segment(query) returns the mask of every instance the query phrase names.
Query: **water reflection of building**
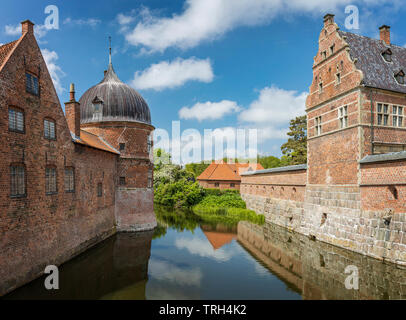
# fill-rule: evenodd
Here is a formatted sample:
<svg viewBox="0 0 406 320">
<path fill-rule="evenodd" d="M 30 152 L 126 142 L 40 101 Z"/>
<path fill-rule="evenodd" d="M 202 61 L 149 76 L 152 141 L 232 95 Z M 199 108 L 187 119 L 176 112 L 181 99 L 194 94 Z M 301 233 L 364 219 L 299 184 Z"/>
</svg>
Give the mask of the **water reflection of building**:
<svg viewBox="0 0 406 320">
<path fill-rule="evenodd" d="M 302 294 L 303 299 L 406 299 L 406 271 L 392 264 L 386 264 L 374 259 L 318 241 L 314 241 L 303 235 L 291 232 L 284 228 L 271 224 L 260 226 L 245 222 L 240 222 L 238 226 L 238 242 L 254 256 L 264 264 L 268 269 L 297 290 Z M 349 276 L 345 272 L 345 268 L 350 265 L 358 266 L 359 274 L 359 291 L 345 289 L 345 279 Z"/>
<path fill-rule="evenodd" d="M 148 269 L 153 231 L 134 233 L 119 233 L 60 267 L 60 290 L 49 291 L 44 288 L 44 277 L 40 278 L 4 297 L 8 299 L 145 299 L 145 290 L 148 277 Z"/>
<path fill-rule="evenodd" d="M 219 224 L 215 226 L 206 225 L 202 225 L 201 228 L 208 241 L 209 241 L 214 250 L 219 249 L 225 245 L 230 243 L 237 238 L 237 226 L 230 227 Z"/>
</svg>

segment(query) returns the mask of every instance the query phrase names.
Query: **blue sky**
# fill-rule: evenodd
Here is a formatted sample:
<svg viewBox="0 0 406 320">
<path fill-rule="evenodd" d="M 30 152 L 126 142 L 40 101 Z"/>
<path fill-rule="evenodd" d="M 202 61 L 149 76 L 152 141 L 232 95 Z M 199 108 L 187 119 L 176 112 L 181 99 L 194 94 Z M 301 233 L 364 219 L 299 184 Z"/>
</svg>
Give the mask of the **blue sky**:
<svg viewBox="0 0 406 320">
<path fill-rule="evenodd" d="M 285 134 L 291 118 L 304 113 L 304 102 L 312 77 L 312 66 L 324 14 L 330 11 L 336 15 L 336 22 L 345 31 L 346 5 L 356 5 L 359 11 L 359 29 L 350 31 L 373 37 L 378 37 L 378 27 L 383 24 L 392 26 L 392 42 L 399 45 L 406 44 L 404 13 L 402 1 L 354 0 L 294 0 L 288 1 L 272 0 L 85 0 L 22 1 L 2 0 L 2 9 L 0 13 L 0 43 L 6 43 L 18 38 L 20 31 L 19 21 L 31 19 L 36 25 L 38 42 L 45 55 L 62 104 L 67 100 L 69 84 L 74 81 L 78 98 L 90 87 L 101 80 L 108 63 L 108 35 L 113 37 L 113 64 L 120 79 L 137 89 L 147 101 L 151 110 L 153 125 L 171 132 L 172 121 L 181 120 L 181 131 L 190 128 L 196 129 L 203 134 L 204 129 L 226 129 L 230 132 L 236 128 L 258 128 L 258 151 L 262 154 L 281 155 L 280 146 L 287 138 Z M 48 15 L 44 11 L 48 5 L 56 5 L 59 11 L 59 30 L 46 30 L 43 26 Z"/>
</svg>

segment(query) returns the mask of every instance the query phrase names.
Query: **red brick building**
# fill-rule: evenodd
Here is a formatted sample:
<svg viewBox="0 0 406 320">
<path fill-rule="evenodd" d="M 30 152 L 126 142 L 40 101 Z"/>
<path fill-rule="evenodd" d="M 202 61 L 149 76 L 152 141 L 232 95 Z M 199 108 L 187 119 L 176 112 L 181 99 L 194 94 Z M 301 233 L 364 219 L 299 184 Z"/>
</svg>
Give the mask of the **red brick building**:
<svg viewBox="0 0 406 320">
<path fill-rule="evenodd" d="M 263 169 L 262 165 L 258 164 L 240 163 L 226 163 L 222 160 L 220 161 L 213 161 L 206 169 L 197 179 L 198 183 L 204 188 L 229 189 L 236 190 L 240 189 L 241 178 L 241 174 L 247 171 L 254 171 Z"/>
<path fill-rule="evenodd" d="M 156 224 L 153 207 L 152 171 L 153 166 L 150 160 L 152 126 L 148 106 L 138 93 L 120 81 L 114 71 L 111 61 L 102 81 L 87 91 L 78 102 L 75 97 L 74 86 L 71 85 L 69 101 L 65 103 L 65 117 L 51 78 L 33 33 L 33 23 L 27 20 L 22 23 L 22 36 L 17 40 L 0 47 L 0 232 L 0 295 L 13 289 L 41 275 L 46 265 L 53 264 L 59 265 L 96 243 L 118 231 L 128 231 L 153 229 Z"/>
<path fill-rule="evenodd" d="M 268 220 L 327 242 L 378 258 L 406 265 L 406 84 L 405 80 L 406 60 L 406 49 L 390 42 L 390 26 L 380 27 L 380 39 L 373 39 L 340 30 L 331 14 L 324 16 L 324 24 L 319 37 L 319 48 L 313 62 L 313 78 L 306 104 L 308 128 L 308 158 L 307 165 L 274 169 L 255 173 L 248 173 L 242 176 L 241 192 L 249 207 L 266 214 Z"/>
</svg>

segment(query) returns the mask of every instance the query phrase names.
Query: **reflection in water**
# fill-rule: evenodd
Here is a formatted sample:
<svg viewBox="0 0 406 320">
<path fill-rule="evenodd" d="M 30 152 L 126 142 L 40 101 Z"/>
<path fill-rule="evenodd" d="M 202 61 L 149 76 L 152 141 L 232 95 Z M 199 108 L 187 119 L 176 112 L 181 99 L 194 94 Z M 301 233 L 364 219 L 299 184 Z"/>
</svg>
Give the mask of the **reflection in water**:
<svg viewBox="0 0 406 320">
<path fill-rule="evenodd" d="M 281 279 L 299 290 L 303 299 L 406 299 L 406 271 L 393 264 L 387 264 L 365 256 L 321 242 L 313 241 L 302 235 L 290 232 L 286 229 L 272 224 L 266 224 L 260 227 L 247 222 L 240 222 L 238 226 L 238 241 L 257 259 L 267 268 Z M 346 290 L 345 285 L 345 279 L 350 274 L 345 274 L 345 268 L 350 265 L 355 266 L 359 269 L 359 290 Z"/>
<path fill-rule="evenodd" d="M 44 287 L 44 278 L 39 279 L 9 294 L 5 299 L 226 299 L 394 299 L 405 298 L 406 282 L 406 271 L 357 254 L 309 239 L 301 235 L 290 232 L 283 228 L 269 224 L 260 226 L 247 222 L 237 224 L 218 224 L 206 221 L 190 212 L 174 212 L 157 209 L 158 227 L 152 232 L 118 234 L 60 267 L 60 291 L 47 291 Z M 345 289 L 344 283 L 346 275 L 343 270 L 349 265 L 354 265 L 359 268 L 361 288 L 357 291 Z"/>
</svg>

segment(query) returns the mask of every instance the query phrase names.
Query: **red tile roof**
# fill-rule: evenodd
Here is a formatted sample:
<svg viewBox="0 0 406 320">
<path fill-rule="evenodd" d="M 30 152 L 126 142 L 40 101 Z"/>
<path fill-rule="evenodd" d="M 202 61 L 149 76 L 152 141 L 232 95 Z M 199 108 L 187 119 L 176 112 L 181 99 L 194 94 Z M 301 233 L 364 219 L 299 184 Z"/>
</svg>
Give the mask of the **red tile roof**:
<svg viewBox="0 0 406 320">
<path fill-rule="evenodd" d="M 12 50 L 16 44 L 18 40 L 0 46 L 0 68 L 6 60 L 9 54 Z"/>
<path fill-rule="evenodd" d="M 222 162 L 214 162 L 210 164 L 208 168 L 196 179 L 199 180 L 205 180 L 228 181 L 241 181 L 241 177 L 240 175 L 248 170 L 256 171 L 257 170 L 263 170 L 262 164 L 237 163 L 233 164 L 229 164 Z"/>
<path fill-rule="evenodd" d="M 80 144 L 91 147 L 101 150 L 117 154 L 121 154 L 101 138 L 98 136 L 81 129 L 80 135 L 81 135 L 79 140 L 77 137 L 74 137 L 74 142 Z"/>
<path fill-rule="evenodd" d="M 220 249 L 223 246 L 227 244 L 232 242 L 232 240 L 236 239 L 238 235 L 231 233 L 226 233 L 207 231 L 203 231 L 203 232 L 208 240 L 212 246 L 214 250 Z"/>
</svg>

